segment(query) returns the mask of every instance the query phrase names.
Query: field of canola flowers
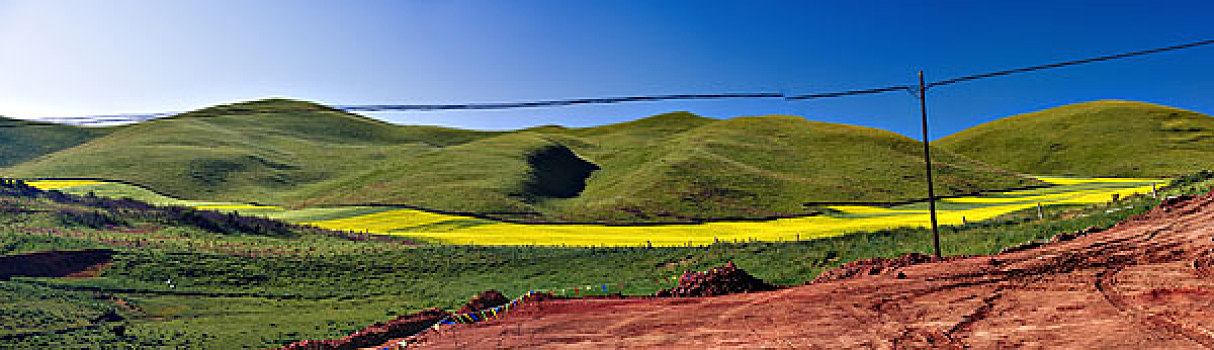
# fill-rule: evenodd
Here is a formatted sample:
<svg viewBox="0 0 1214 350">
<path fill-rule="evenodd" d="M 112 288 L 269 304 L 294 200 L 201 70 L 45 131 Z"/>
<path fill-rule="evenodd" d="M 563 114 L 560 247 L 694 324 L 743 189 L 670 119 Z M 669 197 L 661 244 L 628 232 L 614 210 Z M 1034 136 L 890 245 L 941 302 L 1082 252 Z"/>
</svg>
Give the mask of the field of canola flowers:
<svg viewBox="0 0 1214 350">
<path fill-rule="evenodd" d="M 775 241 L 802 240 L 837 236 L 852 232 L 871 231 L 902 227 L 925 227 L 930 224 L 926 203 L 915 203 L 889 207 L 867 206 L 827 206 L 834 212 L 825 215 L 758 221 L 632 226 L 581 224 L 524 224 L 500 222 L 462 216 L 433 213 L 419 210 L 364 207 L 316 208 L 292 210 L 254 204 L 192 201 L 169 198 L 131 185 L 93 180 L 47 180 L 28 182 L 35 187 L 75 193 L 93 192 L 100 196 L 130 197 L 160 204 L 170 204 L 264 216 L 326 228 L 411 237 L 448 244 L 480 245 L 661 246 L 704 245 L 718 241 Z M 1038 177 L 1055 186 L 995 193 L 979 196 L 940 199 L 937 203 L 938 222 L 942 225 L 961 225 L 963 221 L 976 222 L 1017 211 L 1033 208 L 1037 205 L 1081 205 L 1108 202 L 1114 194 L 1121 196 L 1151 192 L 1152 184 L 1161 185 L 1167 181 L 1158 179 Z"/>
</svg>

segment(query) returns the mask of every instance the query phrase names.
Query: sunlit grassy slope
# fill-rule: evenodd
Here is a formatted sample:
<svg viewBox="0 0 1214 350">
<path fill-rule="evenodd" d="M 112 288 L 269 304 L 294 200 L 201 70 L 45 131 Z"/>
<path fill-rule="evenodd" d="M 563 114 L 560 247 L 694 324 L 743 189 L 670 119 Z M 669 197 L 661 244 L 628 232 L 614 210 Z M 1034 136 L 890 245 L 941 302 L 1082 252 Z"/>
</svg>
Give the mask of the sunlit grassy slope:
<svg viewBox="0 0 1214 350">
<path fill-rule="evenodd" d="M 333 339 L 406 313 L 436 307 L 455 312 L 472 296 L 492 288 L 512 298 L 528 291 L 548 290 L 558 294 L 606 294 L 588 286 L 609 285 L 608 293 L 644 296 L 675 285 L 683 271 L 702 271 L 732 262 L 763 281 L 784 285 L 801 285 L 840 265 L 861 259 L 890 258 L 933 251 L 929 230 L 909 228 L 858 233 L 833 238 L 779 243 L 718 244 L 693 248 L 674 247 L 594 249 L 558 247 L 414 245 L 377 241 L 351 241 L 318 234 L 287 238 L 240 234 L 217 234 L 163 222 L 130 221 L 128 226 L 94 228 L 62 222 L 58 214 L 69 208 L 79 212 L 96 209 L 0 197 L 6 207 L 29 209 L 0 211 L 0 255 L 57 249 L 107 248 L 120 251 L 98 279 L 16 278 L 0 282 L 0 307 L 9 310 L 0 334 L 27 333 L 6 339 L 1 348 L 30 349 L 90 349 L 100 347 L 120 349 L 234 349 L 273 348 L 303 339 Z M 1045 220 L 1037 220 L 1034 210 L 978 224 L 940 227 L 940 244 L 945 255 L 986 255 L 1029 241 L 1043 241 L 1060 232 L 1072 232 L 1089 227 L 1108 228 L 1130 216 L 1150 211 L 1160 200 L 1149 198 L 1136 198 L 1111 205 L 1094 205 L 1079 209 L 1045 207 Z M 1177 182 L 1162 195 L 1209 193 L 1211 183 L 1200 176 Z M 307 216 L 338 215 L 323 207 L 298 213 Z M 1033 191 L 1035 195 L 1066 192 L 1066 186 Z M 112 309 L 125 319 L 99 317 Z M 1069 185 L 1084 183 L 1086 179 L 1071 179 Z"/>
<path fill-rule="evenodd" d="M 713 120 L 686 113 L 670 113 L 623 124 L 579 129 L 548 127 L 484 139 L 378 167 L 360 175 L 333 182 L 308 197 L 321 204 L 377 203 L 382 204 L 405 203 L 431 208 L 486 213 L 514 219 L 591 222 L 679 221 L 703 219 L 746 218 L 806 214 L 815 209 L 804 206 L 805 202 L 874 201 L 900 201 L 922 197 L 922 169 L 919 144 L 909 138 L 876 129 L 836 124 L 811 122 L 799 117 L 773 116 Z M 531 170 L 518 154 L 555 144 L 569 148 L 579 157 L 599 167 L 586 181 L 586 188 L 579 197 L 526 200 L 519 185 Z M 1030 185 L 1037 182 L 984 166 L 942 151 L 936 160 L 937 182 L 945 193 L 962 193 Z M 369 186 L 383 192 L 371 197 L 358 190 Z"/>
<path fill-rule="evenodd" d="M 104 178 L 141 184 L 176 197 L 202 200 L 282 202 L 284 195 L 314 183 L 342 176 L 360 170 L 367 164 L 386 159 L 407 156 L 480 137 L 486 133 L 427 127 L 401 127 L 346 113 L 315 104 L 283 100 L 267 100 L 251 103 L 214 107 L 159 120 L 113 128 L 109 134 L 79 146 L 10 168 L 3 173 L 28 177 Z"/>
<path fill-rule="evenodd" d="M 1172 176 L 1214 167 L 1214 118 L 1200 113 L 1148 103 L 1120 101 L 1097 101 L 1070 105 L 1001 119 L 967 129 L 934 142 L 936 146 L 997 166 L 1024 173 L 1087 176 Z"/>
<path fill-rule="evenodd" d="M 465 244 L 510 245 L 540 244 L 545 245 L 640 245 L 647 244 L 667 246 L 711 244 L 715 241 L 745 241 L 749 239 L 772 241 L 819 238 L 837 236 L 852 232 L 870 231 L 903 227 L 924 227 L 930 223 L 925 203 L 917 203 L 888 208 L 833 206 L 840 214 L 781 219 L 756 222 L 714 222 L 696 225 L 620 226 L 588 225 L 530 225 L 503 223 L 446 226 L 433 224 L 397 228 L 379 232 L 426 238 L 448 243 Z M 945 199 L 937 206 L 940 225 L 959 225 L 964 221 L 975 222 L 1017 211 L 1033 208 L 1039 203 L 1046 205 L 1076 205 L 1108 202 L 1114 193 L 1123 197 L 1135 193 L 1148 193 L 1152 183 L 1163 184 L 1162 180 L 1139 179 L 1135 181 L 1092 179 L 1085 182 L 1051 188 L 1003 193 L 994 198 L 1018 198 L 1014 201 L 997 201 L 983 203 L 983 197 L 971 198 Z M 313 223 L 323 227 L 363 227 L 358 217 L 339 221 L 322 221 Z M 382 215 L 374 220 L 379 226 L 384 223 Z M 400 210 L 396 215 L 408 216 L 413 214 Z"/>
<path fill-rule="evenodd" d="M 619 124 L 588 128 L 541 127 L 509 132 L 483 132 L 430 127 L 392 125 L 315 104 L 288 100 L 264 100 L 209 108 L 164 119 L 111 129 L 105 137 L 0 171 L 3 175 L 27 178 L 105 178 L 140 184 L 175 197 L 201 201 L 248 202 L 295 208 L 340 205 L 403 205 L 507 219 L 556 222 L 690 222 L 699 220 L 804 215 L 819 210 L 806 202 L 899 202 L 923 197 L 921 148 L 915 140 L 879 129 L 815 122 L 792 116 L 741 117 L 722 121 L 680 111 Z M 1040 182 L 981 164 L 945 151 L 936 152 L 937 189 L 945 195 L 1036 185 Z"/>
<path fill-rule="evenodd" d="M 34 159 L 38 157 L 84 143 L 107 133 L 109 129 L 97 128 L 89 128 L 11 119 L 0 117 L 0 167 L 16 164 Z"/>
<path fill-rule="evenodd" d="M 617 226 L 582 224 L 517 224 L 415 210 L 366 207 L 320 208 L 297 210 L 264 207 L 251 211 L 229 204 L 201 203 L 193 206 L 206 206 L 306 223 L 325 228 L 405 236 L 443 243 L 487 245 L 527 245 L 630 246 L 651 244 L 659 246 L 702 245 L 719 241 L 787 241 L 839 236 L 847 233 L 888 229 L 922 227 L 928 225 L 929 219 L 925 202 L 888 207 L 845 205 L 828 206 L 832 214 L 762 221 L 744 221 L 638 226 Z M 1044 181 L 1056 185 L 1051 187 L 1001 192 L 978 196 L 941 199 L 937 205 L 940 225 L 957 225 L 966 222 L 976 222 L 1041 205 L 1078 205 L 1108 202 L 1114 194 L 1123 197 L 1136 193 L 1150 193 L 1153 184 L 1163 184 L 1163 180 L 1123 178 L 1083 178 L 1041 177 Z M 100 195 L 112 195 L 122 184 L 84 184 L 78 187 L 61 187 L 65 191 L 76 193 L 96 192 Z M 31 182 L 35 187 L 63 186 L 64 182 Z"/>
</svg>

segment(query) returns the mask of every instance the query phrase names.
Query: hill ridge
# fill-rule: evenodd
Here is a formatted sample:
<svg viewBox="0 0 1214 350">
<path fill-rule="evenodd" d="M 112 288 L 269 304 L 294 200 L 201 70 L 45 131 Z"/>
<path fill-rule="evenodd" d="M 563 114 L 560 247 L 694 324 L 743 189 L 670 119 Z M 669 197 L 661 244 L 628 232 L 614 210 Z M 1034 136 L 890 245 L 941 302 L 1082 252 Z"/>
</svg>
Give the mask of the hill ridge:
<svg viewBox="0 0 1214 350">
<path fill-rule="evenodd" d="M 975 126 L 937 140 L 933 144 L 989 164 L 1018 172 L 1043 175 L 1059 175 L 1153 177 L 1177 175 L 1214 167 L 1214 145 L 1207 141 L 1214 137 L 1214 118 L 1201 113 L 1153 103 L 1117 100 L 1103 100 L 1070 104 L 1044 110 L 1010 116 Z"/>
<path fill-rule="evenodd" d="M 901 201 L 922 198 L 921 143 L 901 135 L 874 128 L 812 121 L 798 116 L 750 116 L 719 120 L 684 112 L 670 112 L 628 122 L 585 128 L 534 128 L 505 132 L 489 132 L 436 127 L 405 126 L 382 122 L 308 102 L 270 99 L 205 108 L 173 117 L 120 127 L 101 138 L 6 169 L 8 176 L 106 178 L 142 184 L 179 198 L 264 203 L 291 207 L 354 204 L 407 205 L 444 211 L 478 213 L 511 220 L 554 222 L 692 222 L 724 217 L 747 218 L 806 215 L 817 211 L 802 204 L 819 201 Z M 981 166 L 965 158 L 940 150 L 935 166 L 942 195 L 1036 185 L 1036 180 Z M 564 172 L 569 166 L 582 170 Z"/>
</svg>

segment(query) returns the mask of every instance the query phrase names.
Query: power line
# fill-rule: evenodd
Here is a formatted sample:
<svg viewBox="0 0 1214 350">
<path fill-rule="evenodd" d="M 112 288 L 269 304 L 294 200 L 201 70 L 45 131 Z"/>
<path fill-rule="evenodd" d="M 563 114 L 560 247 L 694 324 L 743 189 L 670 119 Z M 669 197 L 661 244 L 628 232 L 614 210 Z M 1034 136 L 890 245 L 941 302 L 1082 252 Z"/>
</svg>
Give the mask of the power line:
<svg viewBox="0 0 1214 350">
<path fill-rule="evenodd" d="M 1090 63 L 1121 59 L 1132 57 L 1178 50 L 1214 44 L 1214 39 L 1189 43 L 1159 48 L 1090 58 L 1021 68 L 1012 69 L 1000 71 L 967 76 L 957 78 L 934 82 L 927 85 L 928 88 L 940 86 L 944 86 L 962 82 L 995 77 L 1014 74 L 1031 72 L 1040 70 L 1051 69 Z"/>
<path fill-rule="evenodd" d="M 353 112 L 396 111 L 487 110 L 566 106 L 651 101 L 697 100 L 748 98 L 782 98 L 786 100 L 802 100 L 876 94 L 898 91 L 910 91 L 914 93 L 922 93 L 915 90 L 918 86 L 902 85 L 875 88 L 795 95 L 773 92 L 650 95 L 510 102 L 447 104 L 418 104 L 338 105 L 331 108 Z M 1179 50 L 1214 44 L 1214 39 L 1158 48 L 1048 64 L 1004 70 L 961 77 L 926 84 L 924 88 L 930 88 L 951 85 L 956 83 L 1091 63 L 1123 59 L 1133 57 Z M 48 120 L 83 120 L 80 124 L 132 121 L 144 121 L 177 113 L 150 113 L 134 115 L 112 115 L 85 117 L 48 118 Z M 37 124 L 27 125 L 10 125 L 0 127 L 17 127 L 46 126 Z M 248 114 L 260 113 L 249 110 Z"/>
<path fill-rule="evenodd" d="M 910 85 L 896 85 L 877 88 L 797 95 L 790 96 L 780 93 L 761 92 L 757 93 L 691 94 L 618 97 L 516 102 L 467 104 L 429 105 L 375 105 L 353 106 L 335 106 L 348 111 L 400 111 L 423 110 L 474 110 L 564 106 L 584 104 L 601 104 L 646 101 L 709 99 L 740 98 L 784 98 L 788 100 L 798 100 L 884 93 L 912 89 Z M 1213 44 L 1213 39 L 1165 47 L 1063 62 L 991 72 L 934 82 L 926 85 L 927 88 L 949 85 L 961 82 L 1062 67 L 1113 60 L 1178 50 Z"/>
<path fill-rule="evenodd" d="M 899 85 L 895 86 L 891 86 L 859 90 L 854 90 L 838 92 L 824 93 L 806 94 L 802 95 L 786 96 L 785 99 L 792 100 L 799 100 L 819 98 L 842 97 L 847 96 L 871 94 L 883 93 L 897 91 L 903 91 L 911 88 L 910 86 L 904 85 Z"/>
<path fill-rule="evenodd" d="M 412 111 L 419 110 L 423 111 L 444 110 L 480 110 L 564 106 L 591 104 L 604 104 L 628 102 L 651 101 L 684 100 L 721 99 L 738 98 L 781 98 L 785 96 L 781 93 L 763 92 L 755 93 L 730 93 L 708 94 L 683 94 L 589 98 L 516 102 L 457 104 L 405 105 L 367 105 L 333 106 L 335 108 L 350 111 Z"/>
<path fill-rule="evenodd" d="M 782 98 L 790 100 L 798 100 L 880 93 L 903 90 L 909 87 L 904 85 L 877 88 L 797 95 L 790 96 L 783 93 L 771 92 L 737 93 L 656 95 L 591 98 L 518 102 L 459 104 L 405 105 L 366 105 L 332 106 L 335 108 L 350 111 L 416 111 L 453 110 L 479 110 L 566 106 L 589 104 L 608 104 L 628 102 L 655 101 L 686 100 L 726 99 L 739 98 Z"/>
</svg>

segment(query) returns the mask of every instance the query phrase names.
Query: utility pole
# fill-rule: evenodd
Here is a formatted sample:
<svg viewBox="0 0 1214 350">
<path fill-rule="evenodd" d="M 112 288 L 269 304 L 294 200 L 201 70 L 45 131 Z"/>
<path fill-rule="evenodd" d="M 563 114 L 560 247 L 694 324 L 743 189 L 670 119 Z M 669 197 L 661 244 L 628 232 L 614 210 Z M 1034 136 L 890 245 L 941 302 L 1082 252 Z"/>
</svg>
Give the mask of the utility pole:
<svg viewBox="0 0 1214 350">
<path fill-rule="evenodd" d="M 922 69 L 918 74 L 919 82 L 918 97 L 920 102 L 925 166 L 926 164 L 926 176 L 931 227 L 935 255 L 938 260 L 942 257 L 937 225 L 937 219 L 935 207 L 935 201 L 931 162 L 930 157 L 930 140 L 928 134 L 928 125 L 926 105 L 926 86 Z"/>
</svg>

